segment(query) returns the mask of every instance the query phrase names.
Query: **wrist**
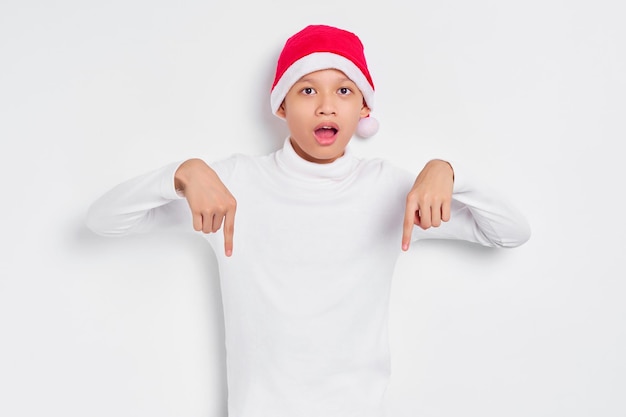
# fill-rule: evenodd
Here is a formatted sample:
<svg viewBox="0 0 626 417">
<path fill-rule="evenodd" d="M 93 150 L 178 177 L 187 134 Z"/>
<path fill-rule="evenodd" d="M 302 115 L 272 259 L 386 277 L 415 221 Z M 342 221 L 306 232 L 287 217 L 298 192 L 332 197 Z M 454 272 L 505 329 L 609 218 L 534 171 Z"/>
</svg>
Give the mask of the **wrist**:
<svg viewBox="0 0 626 417">
<path fill-rule="evenodd" d="M 192 166 L 196 163 L 196 159 L 189 159 L 184 162 L 179 166 L 174 175 L 174 185 L 177 192 L 183 192 L 189 180 L 189 173 L 192 168 Z"/>
<path fill-rule="evenodd" d="M 442 166 L 446 165 L 449 170 L 452 177 L 452 181 L 456 180 L 455 179 L 455 176 L 454 169 L 451 163 L 445 160 L 439 159 L 434 159 L 429 162 L 439 164 Z"/>
</svg>

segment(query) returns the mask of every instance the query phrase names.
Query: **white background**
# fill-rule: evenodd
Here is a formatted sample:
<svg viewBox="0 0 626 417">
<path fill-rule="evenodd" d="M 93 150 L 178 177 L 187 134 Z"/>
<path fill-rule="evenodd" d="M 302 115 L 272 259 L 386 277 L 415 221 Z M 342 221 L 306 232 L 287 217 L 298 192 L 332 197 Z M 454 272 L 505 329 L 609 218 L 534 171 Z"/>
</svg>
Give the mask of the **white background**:
<svg viewBox="0 0 626 417">
<path fill-rule="evenodd" d="M 114 184 L 172 161 L 197 156 L 213 161 L 236 152 L 263 154 L 278 148 L 286 134 L 284 123 L 270 114 L 268 94 L 276 59 L 285 39 L 309 23 L 335 24 L 360 34 L 377 89 L 378 136 L 353 142 L 356 152 L 366 156 L 381 156 L 417 172 L 428 158 L 456 160 L 508 195 L 529 218 L 533 234 L 528 244 L 513 250 L 491 250 L 455 242 L 422 242 L 400 257 L 393 283 L 390 330 L 393 376 L 389 392 L 391 417 L 418 416 L 568 416 L 626 416 L 626 293 L 623 149 L 626 106 L 624 5 L 618 1 L 395 1 L 327 0 L 299 3 L 288 0 L 228 2 L 116 0 L 106 2 L 2 0 L 0 7 L 0 120 L 2 199 L 0 210 L 0 416 L 37 416 L 226 416 L 226 398 L 222 314 L 214 257 L 202 239 L 160 236 L 104 239 L 87 232 L 82 221 L 90 203 Z"/>
</svg>

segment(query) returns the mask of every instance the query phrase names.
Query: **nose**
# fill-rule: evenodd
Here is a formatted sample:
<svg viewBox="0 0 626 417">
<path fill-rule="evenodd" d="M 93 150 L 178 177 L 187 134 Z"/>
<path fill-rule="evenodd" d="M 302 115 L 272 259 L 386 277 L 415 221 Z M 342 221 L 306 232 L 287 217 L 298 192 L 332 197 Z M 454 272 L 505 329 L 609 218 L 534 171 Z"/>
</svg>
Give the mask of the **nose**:
<svg viewBox="0 0 626 417">
<path fill-rule="evenodd" d="M 336 115 L 336 107 L 334 103 L 333 98 L 327 94 L 318 94 L 319 100 L 317 110 L 317 114 L 326 116 L 331 115 Z"/>
</svg>

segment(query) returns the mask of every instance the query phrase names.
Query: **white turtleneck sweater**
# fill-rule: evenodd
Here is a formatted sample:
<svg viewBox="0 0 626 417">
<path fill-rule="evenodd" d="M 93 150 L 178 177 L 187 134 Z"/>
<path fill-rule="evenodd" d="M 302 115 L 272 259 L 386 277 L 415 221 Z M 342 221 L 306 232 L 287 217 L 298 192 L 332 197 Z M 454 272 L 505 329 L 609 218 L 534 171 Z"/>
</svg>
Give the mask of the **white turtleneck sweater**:
<svg viewBox="0 0 626 417">
<path fill-rule="evenodd" d="M 414 182 L 415 176 L 380 159 L 366 160 L 355 157 L 348 146 L 344 156 L 329 164 L 315 164 L 299 158 L 287 138 L 282 149 L 263 157 L 237 155 L 210 165 L 237 200 L 233 256 L 224 256 L 222 232 L 206 235 L 218 258 L 225 322 L 229 417 L 377 417 L 383 414 L 384 396 L 390 375 L 390 360 L 387 329 L 390 286 L 395 263 L 400 252 L 406 196 Z M 188 204 L 174 189 L 174 174 L 180 163 L 175 163 L 118 185 L 99 199 L 89 209 L 87 224 L 96 233 L 113 236 L 146 231 L 156 227 L 174 227 L 194 232 Z M 500 196 L 484 193 L 468 183 L 456 166 L 451 221 L 425 231 L 415 226 L 413 240 L 428 238 L 462 239 L 488 246 L 515 247 L 529 238 L 529 227 L 524 217 L 512 207 L 503 204 Z"/>
</svg>

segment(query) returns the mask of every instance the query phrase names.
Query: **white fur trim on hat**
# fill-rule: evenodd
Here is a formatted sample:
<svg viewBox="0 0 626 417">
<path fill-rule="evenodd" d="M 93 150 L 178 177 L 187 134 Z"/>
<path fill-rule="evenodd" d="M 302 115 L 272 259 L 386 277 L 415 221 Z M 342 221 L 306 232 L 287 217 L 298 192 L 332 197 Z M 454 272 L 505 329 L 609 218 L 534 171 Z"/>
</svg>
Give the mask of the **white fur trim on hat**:
<svg viewBox="0 0 626 417">
<path fill-rule="evenodd" d="M 291 87 L 301 78 L 305 75 L 319 70 L 328 69 L 336 69 L 341 71 L 357 85 L 364 97 L 367 106 L 372 110 L 374 106 L 374 90 L 359 68 L 350 60 L 334 53 L 326 52 L 316 52 L 303 57 L 293 63 L 284 73 L 273 89 L 270 96 L 271 111 L 275 115 Z"/>
</svg>

